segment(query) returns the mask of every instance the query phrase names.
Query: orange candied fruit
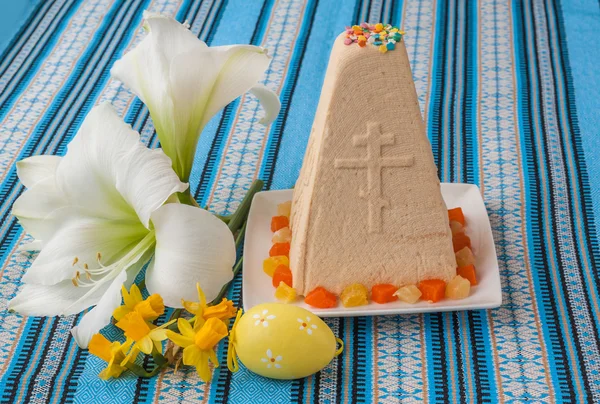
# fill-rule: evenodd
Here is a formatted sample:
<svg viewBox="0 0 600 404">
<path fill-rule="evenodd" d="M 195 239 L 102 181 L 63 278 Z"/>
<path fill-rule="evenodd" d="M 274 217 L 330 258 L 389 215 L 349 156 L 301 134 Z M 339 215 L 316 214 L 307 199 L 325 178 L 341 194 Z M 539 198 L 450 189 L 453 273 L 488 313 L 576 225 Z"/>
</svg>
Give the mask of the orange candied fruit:
<svg viewBox="0 0 600 404">
<path fill-rule="evenodd" d="M 271 232 L 275 232 L 281 229 L 289 226 L 289 221 L 288 217 L 284 216 L 273 216 L 271 222 Z"/>
<path fill-rule="evenodd" d="M 462 266 L 457 268 L 457 275 L 458 275 L 468 280 L 472 286 L 477 284 L 477 280 L 475 266 L 471 264 L 471 265 Z"/>
<path fill-rule="evenodd" d="M 451 209 L 448 210 L 449 221 L 456 221 L 460 223 L 464 228 L 465 224 L 465 220 L 462 209 L 459 207 Z"/>
<path fill-rule="evenodd" d="M 282 265 L 289 266 L 289 260 L 287 256 L 271 256 L 263 261 L 263 271 L 272 278 L 276 269 L 276 268 Z"/>
<path fill-rule="evenodd" d="M 455 253 L 461 250 L 466 247 L 471 248 L 471 241 L 469 237 L 465 234 L 463 233 L 457 233 L 459 234 L 455 234 L 452 238 L 453 248 Z"/>
<path fill-rule="evenodd" d="M 372 287 L 371 294 L 371 298 L 375 303 L 383 304 L 395 301 L 399 298 L 395 295 L 394 295 L 398 288 L 391 284 L 377 284 Z"/>
<path fill-rule="evenodd" d="M 446 284 L 443 280 L 434 279 L 420 281 L 418 287 L 422 294 L 421 298 L 424 300 L 429 301 L 433 303 L 437 302 L 443 299 L 445 294 L 445 290 Z"/>
<path fill-rule="evenodd" d="M 360 306 L 368 304 L 368 289 L 364 285 L 357 283 L 345 287 L 340 296 L 340 299 L 344 307 L 353 307 Z"/>
<path fill-rule="evenodd" d="M 317 287 L 306 295 L 305 299 L 305 303 L 313 307 L 318 308 L 334 308 L 337 304 L 337 299 L 336 295 L 328 291 L 322 287 Z"/>
<path fill-rule="evenodd" d="M 275 269 L 272 280 L 273 287 L 278 287 L 281 281 L 286 284 L 290 287 L 292 287 L 292 273 L 287 265 L 280 265 Z"/>
<path fill-rule="evenodd" d="M 289 257 L 290 245 L 290 243 L 274 243 L 269 252 L 269 256 L 273 257 L 274 256 L 284 256 Z"/>
<path fill-rule="evenodd" d="M 453 220 L 449 222 L 452 234 L 453 235 L 464 232 L 464 228 L 463 225 L 458 222 L 454 220 Z"/>
</svg>

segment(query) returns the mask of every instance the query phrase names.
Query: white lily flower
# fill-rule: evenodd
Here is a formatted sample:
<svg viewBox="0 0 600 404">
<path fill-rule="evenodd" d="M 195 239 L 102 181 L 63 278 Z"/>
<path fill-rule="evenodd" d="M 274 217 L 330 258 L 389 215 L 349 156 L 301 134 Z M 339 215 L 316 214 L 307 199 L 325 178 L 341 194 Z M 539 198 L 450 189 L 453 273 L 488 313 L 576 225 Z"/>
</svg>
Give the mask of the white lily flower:
<svg viewBox="0 0 600 404">
<path fill-rule="evenodd" d="M 64 157 L 36 156 L 18 162 L 18 176 L 28 189 L 13 204 L 13 212 L 28 233 L 34 236 L 41 251 L 22 279 L 25 285 L 16 297 L 9 302 L 9 309 L 31 316 L 72 315 L 94 305 L 72 332 L 80 347 L 86 347 L 92 335 L 109 323 L 113 311 L 121 303 L 120 288 L 124 283 L 128 289 L 141 268 L 155 255 L 155 263 L 147 275 L 149 291 L 162 295 L 165 305 L 182 308 L 181 299 L 192 300 L 196 297 L 196 281 L 202 284 L 208 299 L 216 297 L 222 285 L 231 280 L 236 251 L 233 236 L 225 224 L 204 209 L 179 204 L 164 204 L 174 193 L 186 191 L 188 185 L 181 182 L 171 167 L 171 160 L 160 150 L 150 150 L 139 141 L 139 134 L 121 120 L 109 104 L 103 104 L 93 109 L 86 118 Z"/>
<path fill-rule="evenodd" d="M 265 124 L 275 119 L 280 109 L 280 101 L 276 94 L 262 85 L 257 85 L 270 63 L 271 59 L 264 48 L 247 45 L 241 45 L 209 47 L 179 22 L 167 16 L 145 12 L 144 16 L 147 35 L 139 44 L 114 64 L 111 74 L 131 89 L 148 107 L 164 152 L 172 159 L 174 169 L 183 181 L 188 181 L 200 133 L 211 118 L 233 100 L 249 91 L 257 97 L 267 112 L 261 122 Z"/>
</svg>

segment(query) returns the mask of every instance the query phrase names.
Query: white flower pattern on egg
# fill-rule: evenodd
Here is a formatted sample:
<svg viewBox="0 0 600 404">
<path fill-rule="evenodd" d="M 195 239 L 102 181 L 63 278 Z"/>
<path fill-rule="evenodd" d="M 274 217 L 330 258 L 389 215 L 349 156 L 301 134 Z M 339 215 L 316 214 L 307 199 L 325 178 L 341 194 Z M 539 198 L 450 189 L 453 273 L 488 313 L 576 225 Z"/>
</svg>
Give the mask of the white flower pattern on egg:
<svg viewBox="0 0 600 404">
<path fill-rule="evenodd" d="M 283 359 L 281 355 L 274 357 L 272 353 L 271 349 L 267 349 L 266 354 L 267 358 L 261 358 L 262 362 L 267 364 L 267 368 L 275 367 L 276 368 L 281 368 L 281 366 L 278 362 L 282 361 L 282 359 Z"/>
<path fill-rule="evenodd" d="M 301 331 L 306 329 L 306 331 L 308 335 L 312 335 L 313 331 L 313 329 L 317 329 L 317 325 L 313 324 L 310 324 L 311 320 L 312 319 L 308 316 L 307 315 L 306 320 L 299 318 L 297 320 L 300 324 L 299 330 L 301 330 Z"/>
<path fill-rule="evenodd" d="M 272 320 L 276 318 L 276 316 L 274 315 L 266 315 L 268 314 L 268 310 L 263 310 L 261 314 L 262 315 L 256 314 L 253 315 L 253 319 L 255 319 L 254 325 L 257 326 L 262 323 L 263 327 L 268 327 L 268 320 Z"/>
</svg>

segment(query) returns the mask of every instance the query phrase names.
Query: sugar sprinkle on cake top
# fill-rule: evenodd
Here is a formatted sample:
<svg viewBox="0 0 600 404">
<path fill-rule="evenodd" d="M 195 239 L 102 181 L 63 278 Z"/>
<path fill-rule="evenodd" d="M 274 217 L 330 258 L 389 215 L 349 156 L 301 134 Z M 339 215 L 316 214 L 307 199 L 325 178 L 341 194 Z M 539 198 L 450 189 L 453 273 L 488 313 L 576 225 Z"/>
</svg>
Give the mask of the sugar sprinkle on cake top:
<svg viewBox="0 0 600 404">
<path fill-rule="evenodd" d="M 395 44 L 401 41 L 405 32 L 389 24 L 384 25 L 383 23 L 371 24 L 364 22 L 359 25 L 350 26 L 346 27 L 346 38 L 344 42 L 347 45 L 357 44 L 361 47 L 364 47 L 368 44 L 377 47 L 382 54 L 395 49 Z"/>
</svg>

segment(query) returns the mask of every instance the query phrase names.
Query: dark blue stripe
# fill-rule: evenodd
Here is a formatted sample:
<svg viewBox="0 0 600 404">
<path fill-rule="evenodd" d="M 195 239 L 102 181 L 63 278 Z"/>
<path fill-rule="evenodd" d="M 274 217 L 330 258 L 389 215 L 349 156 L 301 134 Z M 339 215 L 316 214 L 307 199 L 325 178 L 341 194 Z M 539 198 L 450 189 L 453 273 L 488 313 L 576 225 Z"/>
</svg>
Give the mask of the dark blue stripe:
<svg viewBox="0 0 600 404">
<path fill-rule="evenodd" d="M 81 0 L 77 0 L 64 3 L 51 22 L 46 31 L 37 42 L 35 47 L 27 57 L 24 62 L 10 79 L 7 84 L 0 92 L 0 119 L 4 118 L 5 114 L 13 104 L 16 99 L 27 86 L 38 71 L 42 63 L 54 47 L 80 4 Z"/>
<path fill-rule="evenodd" d="M 532 81 L 537 78 L 529 76 L 529 67 L 530 61 L 526 35 L 526 18 L 523 4 L 516 2 L 514 9 L 515 13 L 515 51 L 519 59 L 518 72 L 521 91 L 519 93 L 520 114 L 519 118 L 525 154 L 525 169 L 527 185 L 527 218 L 532 249 L 533 259 L 532 271 L 534 272 L 538 300 L 541 304 L 540 316 L 544 326 L 544 330 L 551 342 L 551 358 L 553 362 L 550 368 L 556 376 L 557 383 L 556 390 L 557 397 L 568 402 L 573 402 L 575 398 L 573 383 L 573 377 L 567 357 L 564 336 L 561 331 L 555 293 L 553 292 L 551 277 L 548 266 L 548 254 L 543 234 L 544 223 L 542 209 L 541 179 L 537 167 L 540 157 L 536 146 L 535 135 L 532 123 L 535 117 L 531 100 L 532 88 Z"/>
</svg>

